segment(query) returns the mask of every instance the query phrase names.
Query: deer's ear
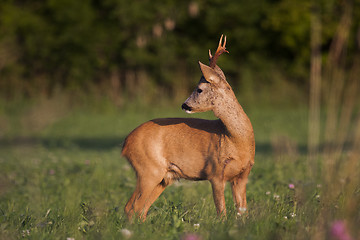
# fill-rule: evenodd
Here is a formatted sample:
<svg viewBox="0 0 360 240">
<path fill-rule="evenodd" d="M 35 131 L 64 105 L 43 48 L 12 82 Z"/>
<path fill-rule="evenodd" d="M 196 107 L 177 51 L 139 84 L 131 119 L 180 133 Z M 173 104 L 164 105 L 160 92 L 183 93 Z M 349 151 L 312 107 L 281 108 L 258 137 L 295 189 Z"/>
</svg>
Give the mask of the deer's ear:
<svg viewBox="0 0 360 240">
<path fill-rule="evenodd" d="M 217 84 L 218 83 L 221 81 L 220 77 L 213 68 L 210 67 L 204 64 L 199 61 L 199 65 L 204 77 L 208 82 Z"/>
</svg>

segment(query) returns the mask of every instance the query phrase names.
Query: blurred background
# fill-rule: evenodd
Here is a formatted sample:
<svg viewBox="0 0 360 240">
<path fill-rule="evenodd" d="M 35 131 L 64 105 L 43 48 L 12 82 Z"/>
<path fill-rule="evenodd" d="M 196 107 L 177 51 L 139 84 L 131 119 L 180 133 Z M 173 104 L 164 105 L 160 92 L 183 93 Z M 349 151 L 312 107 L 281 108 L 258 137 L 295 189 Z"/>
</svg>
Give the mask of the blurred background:
<svg viewBox="0 0 360 240">
<path fill-rule="evenodd" d="M 221 33 L 227 35 L 229 54 L 220 59 L 219 63 L 233 87 L 245 99 L 254 101 L 260 99 L 306 104 L 310 83 L 311 47 L 312 32 L 311 26 L 319 22 L 318 34 L 322 36 L 314 43 L 320 52 L 322 61 L 327 64 L 332 51 L 336 52 L 334 64 L 348 72 L 353 65 L 353 60 L 358 51 L 360 12 L 359 1 L 343 0 L 315 1 L 305 0 L 269 0 L 235 1 L 204 0 L 192 1 L 152 1 L 96 0 L 73 1 L 65 0 L 28 1 L 24 0 L 3 0 L 0 4 L 0 97 L 7 100 L 50 97 L 59 92 L 71 92 L 71 94 L 102 95 L 120 106 L 130 99 L 140 96 L 142 100 L 150 101 L 161 97 L 175 99 L 180 97 L 184 99 L 199 78 L 199 73 L 197 61 L 208 62 L 208 49 L 215 50 Z"/>
</svg>

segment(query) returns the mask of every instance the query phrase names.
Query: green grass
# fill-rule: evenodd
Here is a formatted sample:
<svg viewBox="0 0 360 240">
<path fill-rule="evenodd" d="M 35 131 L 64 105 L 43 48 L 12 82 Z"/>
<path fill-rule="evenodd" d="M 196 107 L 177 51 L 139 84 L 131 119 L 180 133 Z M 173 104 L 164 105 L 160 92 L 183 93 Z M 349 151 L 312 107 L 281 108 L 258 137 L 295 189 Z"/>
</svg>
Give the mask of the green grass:
<svg viewBox="0 0 360 240">
<path fill-rule="evenodd" d="M 30 239 L 126 239 L 125 228 L 131 232 L 130 239 L 179 239 L 190 233 L 195 233 L 203 239 L 308 239 L 327 238 L 332 221 L 339 219 L 348 219 L 351 233 L 356 234 L 355 224 L 359 217 L 359 212 L 349 216 L 346 191 L 341 191 L 337 198 L 323 201 L 327 184 L 320 179 L 310 178 L 306 155 L 307 123 L 307 112 L 305 108 L 267 109 L 257 109 L 253 106 L 245 108 L 254 125 L 257 147 L 255 164 L 249 179 L 247 196 L 249 212 L 247 216 L 236 217 L 229 185 L 225 192 L 228 215 L 227 219 L 218 219 L 212 197 L 211 187 L 208 182 L 181 181 L 168 187 L 150 209 L 146 223 L 129 223 L 124 214 L 123 209 L 135 186 L 135 175 L 127 161 L 120 156 L 120 146 L 126 135 L 139 124 L 150 119 L 160 117 L 189 117 L 178 107 L 129 107 L 121 109 L 110 107 L 105 109 L 77 108 L 57 114 L 52 118 L 47 119 L 47 113 L 51 114 L 59 109 L 57 103 L 46 103 L 16 111 L 12 107 L 4 108 L 0 113 L 0 190 L 0 239 L 18 239 L 23 237 Z M 191 117 L 213 118 L 211 114 L 191 115 Z M 359 185 L 352 194 L 359 199 Z M 326 222 L 321 223 L 324 214 L 327 218 Z M 290 183 L 295 185 L 294 189 L 288 188 Z M 360 205 L 355 201 L 355 207 Z"/>
</svg>

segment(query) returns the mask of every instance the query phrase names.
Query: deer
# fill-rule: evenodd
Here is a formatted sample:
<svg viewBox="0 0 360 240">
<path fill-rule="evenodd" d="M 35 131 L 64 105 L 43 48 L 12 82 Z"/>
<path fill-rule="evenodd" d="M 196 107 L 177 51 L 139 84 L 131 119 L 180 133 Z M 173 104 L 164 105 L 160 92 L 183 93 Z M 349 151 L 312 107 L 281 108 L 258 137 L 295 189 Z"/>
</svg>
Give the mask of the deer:
<svg viewBox="0 0 360 240">
<path fill-rule="evenodd" d="M 224 53 L 229 53 L 226 49 L 226 37 L 221 36 L 217 49 L 213 57 L 209 49 L 209 66 L 198 61 L 202 75 L 196 88 L 180 107 L 187 113 L 194 113 L 212 111 L 217 118 L 216 120 L 211 120 L 196 118 L 162 118 L 151 120 L 137 127 L 125 139 L 122 150 L 122 154 L 128 161 L 136 173 L 137 180 L 135 190 L 125 206 L 125 213 L 130 221 L 134 215 L 145 221 L 149 208 L 161 194 L 167 186 L 179 179 L 184 179 L 196 181 L 207 180 L 211 183 L 213 196 L 218 217 L 226 217 L 226 212 L 224 192 L 226 183 L 230 181 L 233 199 L 239 216 L 247 213 L 246 187 L 249 174 L 254 164 L 255 150 L 255 142 L 252 124 L 237 99 L 223 72 L 216 63 L 219 56 Z"/>
</svg>

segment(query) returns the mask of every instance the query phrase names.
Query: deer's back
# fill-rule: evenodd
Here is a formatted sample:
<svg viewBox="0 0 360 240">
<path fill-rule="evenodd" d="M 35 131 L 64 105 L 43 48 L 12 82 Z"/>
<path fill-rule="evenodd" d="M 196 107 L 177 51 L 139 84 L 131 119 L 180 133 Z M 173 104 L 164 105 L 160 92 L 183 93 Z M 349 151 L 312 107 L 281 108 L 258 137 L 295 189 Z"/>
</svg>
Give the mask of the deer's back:
<svg viewBox="0 0 360 240">
<path fill-rule="evenodd" d="M 162 148 L 163 152 L 171 151 L 175 147 L 178 151 L 181 147 L 185 153 L 187 148 L 193 149 L 195 146 L 205 145 L 226 132 L 220 120 L 208 120 L 192 118 L 162 118 L 160 119 L 156 119 L 146 122 L 135 129 L 126 137 L 123 147 L 122 154 L 127 157 L 133 154 L 133 151 L 140 151 L 144 150 L 157 152 L 158 148 Z"/>
<path fill-rule="evenodd" d="M 128 135 L 123 145 L 122 155 L 126 157 L 136 170 L 142 168 L 148 164 L 149 168 L 164 168 L 168 169 L 172 167 L 181 169 L 184 173 L 188 172 L 189 178 L 200 178 L 199 173 L 206 163 L 206 159 L 218 149 L 219 140 L 226 130 L 220 120 L 208 120 L 192 118 L 164 118 L 162 119 L 155 119 L 147 122 L 139 126 Z"/>
</svg>

